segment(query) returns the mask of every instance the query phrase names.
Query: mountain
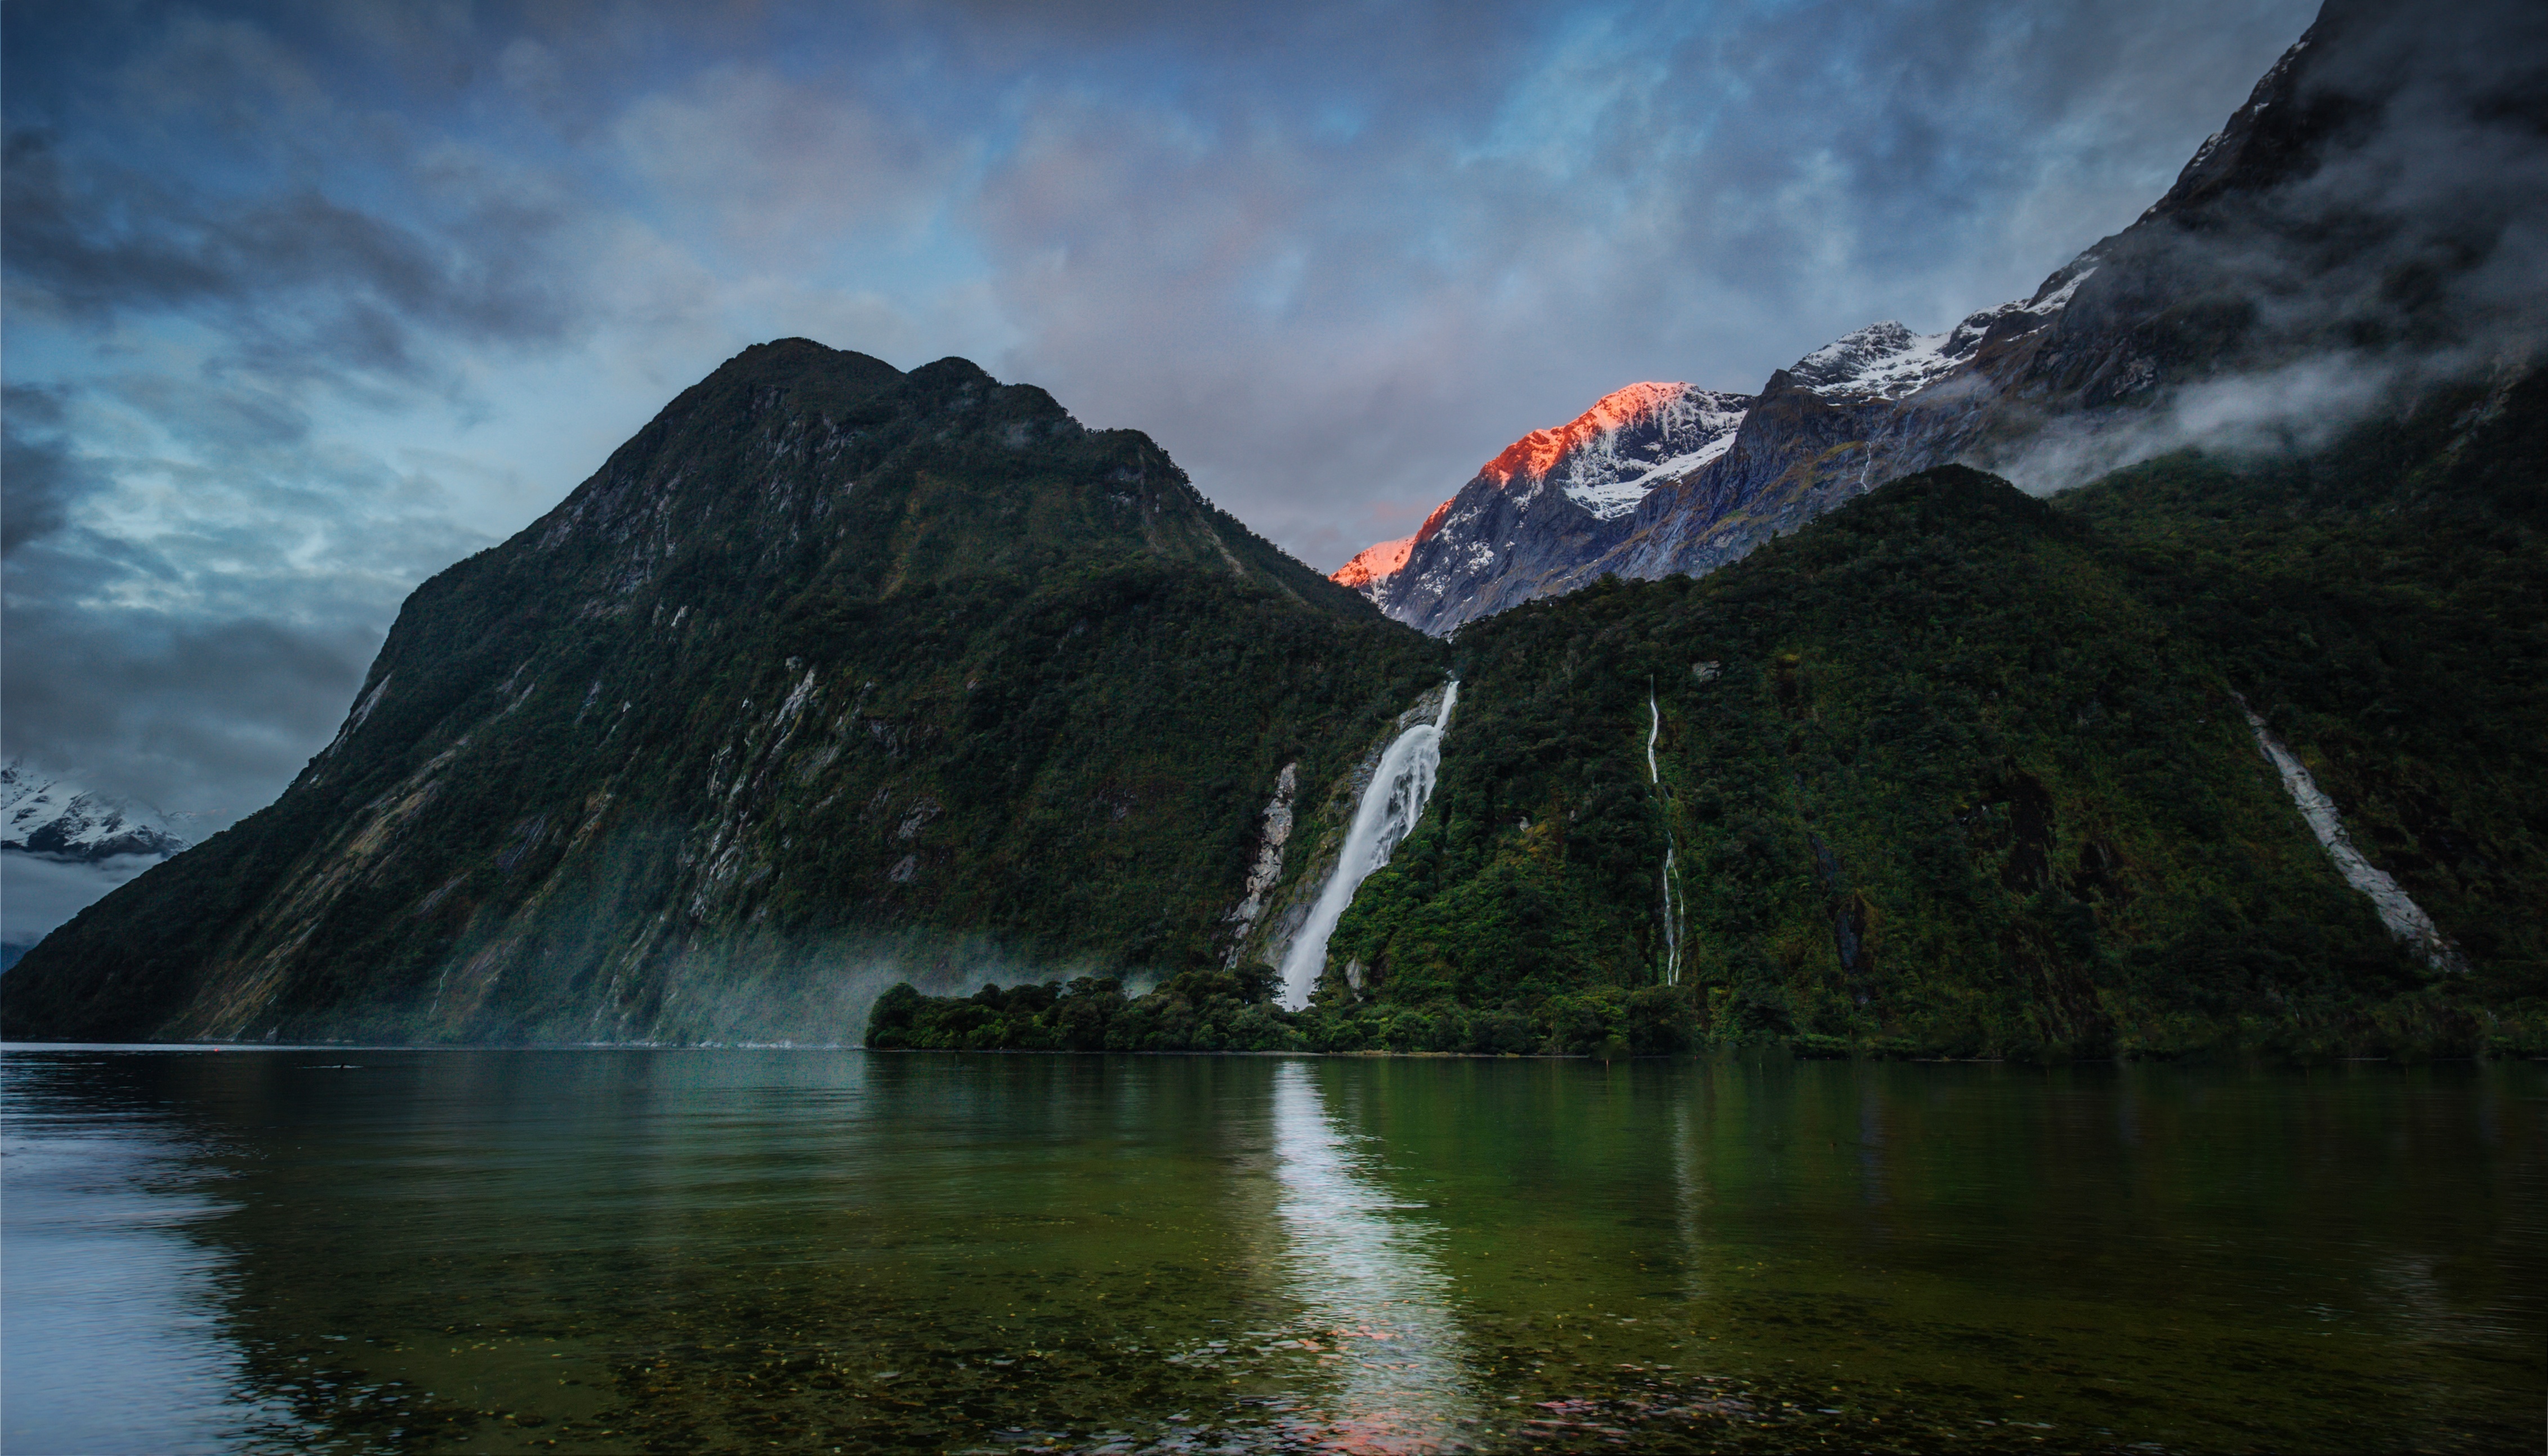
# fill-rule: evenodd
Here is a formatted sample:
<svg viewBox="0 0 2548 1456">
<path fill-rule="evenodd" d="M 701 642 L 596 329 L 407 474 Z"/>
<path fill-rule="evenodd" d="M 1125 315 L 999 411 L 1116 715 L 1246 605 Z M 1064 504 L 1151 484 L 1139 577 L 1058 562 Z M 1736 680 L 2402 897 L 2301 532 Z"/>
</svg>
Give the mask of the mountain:
<svg viewBox="0 0 2548 1456">
<path fill-rule="evenodd" d="M 2518 365 L 2548 330 L 2548 295 L 2534 241 L 2548 226 L 2548 33 L 2534 6 L 2404 7 L 2372 0 L 2333 0 L 2140 220 L 2053 271 L 2030 298 L 1974 314 L 1941 335 L 1881 322 L 1820 348 L 1765 383 L 1721 455 L 1697 468 L 1656 478 L 1631 514 L 1605 530 L 1470 532 L 1447 590 L 1466 594 L 1409 611 L 1351 580 L 1403 619 L 1434 631 L 1614 575 L 1643 580 L 1710 572 L 1883 482 L 1953 461 L 2001 472 L 2037 493 L 2069 487 L 2183 445 L 2273 450 L 2319 444 L 2367 411 L 2407 409 L 2421 389 Z"/>
<path fill-rule="evenodd" d="M 2548 413 L 2530 247 L 2548 133 L 2535 10 L 2420 11 L 2335 5 L 2152 213 L 2013 304 L 1932 336 L 1882 324 L 1814 352 L 1750 399 L 1643 385 L 1499 455 L 1415 536 L 1364 560 L 1356 590 L 1317 576 L 1214 508 L 1145 437 L 1083 428 L 1046 395 L 950 359 L 909 372 L 798 339 L 749 349 L 681 397 L 542 521 L 419 587 L 336 736 L 275 804 L 99 900 L 0 979 L 0 1026 L 17 1038 L 357 1037 L 396 1041 L 853 1041 L 883 1046 L 1631 1052 L 1775 1044 L 1822 1055 L 2548 1055 Z M 1292 971 L 1316 991 L 1298 1011 L 1268 1001 Z"/>
<path fill-rule="evenodd" d="M 67 862 L 91 863 L 130 855 L 165 859 L 189 847 L 156 812 L 99 795 L 57 777 L 30 770 L 21 759 L 0 766 L 0 849 Z"/>
<path fill-rule="evenodd" d="M 2069 1059 L 2263 1053 L 2302 1060 L 2548 1052 L 2548 370 L 2444 391 L 2412 416 L 2363 422 L 2320 450 L 2243 463 L 2179 451 L 2047 501 L 1965 467 L 1940 467 L 1868 491 L 1705 578 L 1606 582 L 1469 623 L 1454 642 L 1461 693 L 1426 813 L 1336 924 L 1320 991 L 1305 1014 L 1278 1016 L 1241 977 L 1190 973 L 1137 999 L 1100 985 L 993 987 L 961 1000 L 898 992 L 877 1004 L 870 1046 L 1650 1053 L 1768 1043 L 1814 1054 Z"/>
<path fill-rule="evenodd" d="M 1613 1035 L 1644 1050 L 1757 1036 L 1842 1050 L 2029 1056 L 2173 1054 L 2239 1042 L 2311 1055 L 2548 1047 L 2548 931 L 2530 910 L 2548 888 L 2548 372 L 2450 390 L 2412 417 L 2365 422 L 2319 451 L 2244 464 L 2174 453 L 2044 503 L 1989 476 L 1950 466 L 1881 486 L 1703 579 L 1604 584 L 1469 624 L 1456 639 L 1465 712 L 1447 740 L 1433 812 L 1359 895 L 1330 942 L 1328 1045 L 1462 1045 L 1500 1036 L 1579 1050 Z M 2354 865 L 2322 841 L 2275 752 L 2305 773 Z M 2382 893 L 2410 902 L 2432 935 L 2392 925 Z"/>
<path fill-rule="evenodd" d="M 1263 1015 L 1243 979 L 1184 976 L 1143 997 L 1033 987 L 878 1003 L 875 1045 L 1643 1052 L 1767 1042 L 1826 1054 L 2173 1056 L 2226 1047 L 2294 1057 L 2548 1052 L 2548 374 L 2539 367 L 2548 193 L 2548 10 L 2496 3 L 2439 8 L 2335 0 L 2143 218 L 2057 270 L 2032 295 L 1930 336 L 1879 323 L 1773 375 L 1715 460 L 1655 480 L 1624 518 L 1482 475 L 1407 541 L 1373 549 L 1338 579 L 1453 643 L 1462 688 L 1431 804 L 1336 924 L 1318 995 L 1298 1017 Z"/>
<path fill-rule="evenodd" d="M 1727 451 L 1752 400 L 1677 383 L 1640 383 L 1612 392 L 1565 426 L 1532 430 L 1505 448 L 1409 537 L 1368 548 L 1333 575 L 1334 582 L 1360 592 L 1394 618 L 1435 635 L 1534 594 L 1537 580 L 1598 554 L 1625 535 L 1628 515 L 1661 484 L 1697 470 Z"/>
<path fill-rule="evenodd" d="M 1341 831 L 1327 816 L 1399 715 L 1442 681 L 1440 652 L 1214 508 L 1145 436 L 1085 429 L 1040 389 L 1000 384 L 961 359 L 910 371 L 800 339 L 754 346 L 680 397 L 553 510 L 511 539 L 425 582 L 405 605 L 339 732 L 274 804 L 112 893 L 47 938 L 0 982 L 0 1018 L 17 1038 L 360 1037 L 398 1041 L 856 1039 L 875 990 L 898 976 L 954 986 L 1010 962 L 1150 976 L 1258 954 Z"/>
</svg>

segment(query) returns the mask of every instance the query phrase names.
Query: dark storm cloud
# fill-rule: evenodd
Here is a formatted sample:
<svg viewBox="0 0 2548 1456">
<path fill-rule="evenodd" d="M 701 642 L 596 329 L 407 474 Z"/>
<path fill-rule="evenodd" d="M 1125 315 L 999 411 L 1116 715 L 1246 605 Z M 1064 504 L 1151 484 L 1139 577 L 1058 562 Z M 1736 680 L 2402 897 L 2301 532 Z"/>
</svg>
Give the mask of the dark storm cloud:
<svg viewBox="0 0 2548 1456">
<path fill-rule="evenodd" d="M 62 410 L 58 392 L 35 387 L 0 388 L 0 556 L 15 553 L 22 544 L 55 531 L 66 522 L 68 504 L 90 486 L 61 438 Z"/>
<path fill-rule="evenodd" d="M 276 783 L 289 778 L 334 731 L 378 642 L 371 631 L 244 618 L 173 626 L 162 614 L 89 610 L 72 612 L 37 607 L 12 612 L 5 702 L 14 754 L 78 773 L 97 765 L 115 772 L 118 793 L 141 798 L 173 812 L 202 814 L 205 827 L 218 828 L 260 805 L 228 798 L 236 785 Z"/>
<path fill-rule="evenodd" d="M 431 237 L 305 190 L 242 199 L 210 197 L 176 182 L 111 165 L 74 163 L 42 132 L 11 132 L 0 167 L 0 248 L 14 305 L 104 325 L 132 316 L 165 312 L 207 314 L 250 357 L 270 368 L 350 368 L 403 378 L 421 372 L 419 332 L 442 342 L 517 343 L 555 339 L 570 325 L 572 303 L 544 246 L 558 220 L 547 207 L 498 194 L 472 198 Z"/>
</svg>

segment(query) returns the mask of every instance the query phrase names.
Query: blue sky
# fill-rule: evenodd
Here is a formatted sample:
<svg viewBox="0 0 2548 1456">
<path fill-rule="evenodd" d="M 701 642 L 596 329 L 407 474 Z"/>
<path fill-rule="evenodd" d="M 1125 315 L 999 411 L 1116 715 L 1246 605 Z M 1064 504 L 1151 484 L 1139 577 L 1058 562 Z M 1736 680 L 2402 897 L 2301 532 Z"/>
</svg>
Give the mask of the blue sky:
<svg viewBox="0 0 2548 1456">
<path fill-rule="evenodd" d="M 1926 330 L 2017 295 L 2151 202 L 2315 11 L 2292 0 L 2112 3 L 1418 4 L 485 4 L 339 0 L 248 7 L 11 0 L 4 26 L 6 571 L 4 751 L 219 827 L 268 800 L 331 734 L 403 595 L 426 575 L 516 530 L 567 493 L 677 392 L 752 341 L 799 333 L 909 367 L 954 353 L 1049 390 L 1087 424 L 1146 429 L 1223 504 L 1320 569 L 1411 526 L 1509 439 L 1640 378 L 1744 390 L 1837 333 L 1888 317 Z"/>
</svg>

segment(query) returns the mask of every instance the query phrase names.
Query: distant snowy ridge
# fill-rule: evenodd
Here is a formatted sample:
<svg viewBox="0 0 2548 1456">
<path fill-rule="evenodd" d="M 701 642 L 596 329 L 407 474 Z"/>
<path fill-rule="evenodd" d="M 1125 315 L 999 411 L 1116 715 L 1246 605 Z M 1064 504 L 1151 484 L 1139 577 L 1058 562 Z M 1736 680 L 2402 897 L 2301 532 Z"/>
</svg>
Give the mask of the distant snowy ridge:
<svg viewBox="0 0 2548 1456">
<path fill-rule="evenodd" d="M 158 814 L 93 793 L 67 781 L 30 771 L 20 759 L 0 764 L 0 848 L 61 861 L 94 862 L 125 856 L 170 857 L 189 847 L 189 842 L 173 832 Z"/>
<path fill-rule="evenodd" d="M 1804 356 L 1787 372 L 1794 381 L 1824 399 L 1853 404 L 1903 400 L 1948 376 L 1970 359 L 1993 330 L 2013 319 L 2048 319 L 2062 310 L 2095 267 L 2085 259 L 2040 299 L 2015 301 L 1969 315 L 1951 329 L 1937 334 L 1917 335 L 1897 321 L 1888 320 L 1863 327 Z"/>
<path fill-rule="evenodd" d="M 1568 498 L 1605 520 L 1629 514 L 1656 485 L 1694 470 L 1729 449 L 1750 401 L 1749 396 L 1699 389 L 1685 384 L 1646 385 L 1614 393 L 1567 427 L 1576 437 L 1543 477 L 1557 483 Z M 1638 408 L 1631 411 L 1614 408 L 1633 394 Z"/>
<path fill-rule="evenodd" d="M 1749 396 L 1699 389 L 1684 383 L 1642 382 L 1609 393 L 1565 426 L 1528 431 L 1481 469 L 1478 478 L 1502 485 L 1555 483 L 1569 499 L 1606 520 L 1630 512 L 1654 483 L 1697 467 L 1729 445 L 1749 403 Z"/>
</svg>

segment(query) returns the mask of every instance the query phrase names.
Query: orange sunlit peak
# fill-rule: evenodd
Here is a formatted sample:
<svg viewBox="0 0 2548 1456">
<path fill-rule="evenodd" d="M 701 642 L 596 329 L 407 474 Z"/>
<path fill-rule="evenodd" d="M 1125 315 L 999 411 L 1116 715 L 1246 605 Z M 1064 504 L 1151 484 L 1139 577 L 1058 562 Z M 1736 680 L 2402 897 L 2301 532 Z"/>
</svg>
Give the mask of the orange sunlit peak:
<svg viewBox="0 0 2548 1456">
<path fill-rule="evenodd" d="M 1331 580 L 1350 589 L 1359 589 L 1376 579 L 1389 577 L 1403 569 L 1410 558 L 1416 537 L 1410 536 L 1379 543 L 1365 549 L 1332 574 Z"/>
<path fill-rule="evenodd" d="M 1431 511 L 1415 532 L 1408 537 L 1376 544 L 1363 550 L 1330 577 L 1331 581 L 1357 590 L 1373 581 L 1394 575 L 1407 566 L 1413 549 L 1438 532 L 1457 498 L 1442 502 Z"/>
<path fill-rule="evenodd" d="M 1663 407 L 1687 389 L 1685 384 L 1674 382 L 1638 382 L 1609 393 L 1571 422 L 1559 428 L 1534 430 L 1512 443 L 1479 472 L 1504 485 L 1518 475 L 1543 478 L 1569 451 L 1602 434 L 1621 427 Z"/>
</svg>

